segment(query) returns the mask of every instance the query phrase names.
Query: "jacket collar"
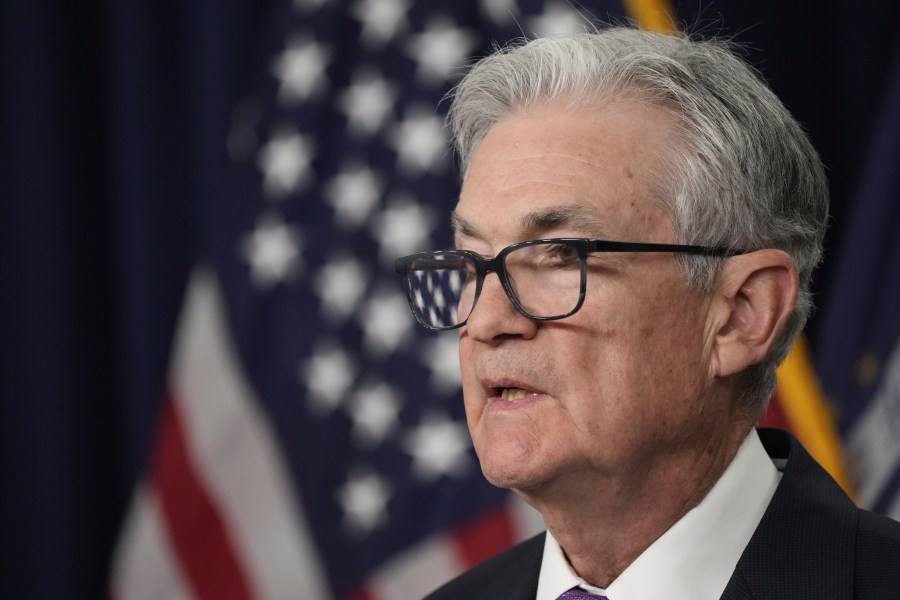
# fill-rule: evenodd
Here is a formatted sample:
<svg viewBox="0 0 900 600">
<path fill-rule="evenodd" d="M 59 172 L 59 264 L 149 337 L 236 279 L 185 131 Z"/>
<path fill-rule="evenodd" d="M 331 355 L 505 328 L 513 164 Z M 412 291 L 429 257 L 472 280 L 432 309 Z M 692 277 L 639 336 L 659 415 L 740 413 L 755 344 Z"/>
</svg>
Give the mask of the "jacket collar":
<svg viewBox="0 0 900 600">
<path fill-rule="evenodd" d="M 761 522 L 744 552 L 723 595 L 722 600 L 789 598 L 793 600 L 822 600 L 828 598 L 850 599 L 853 594 L 853 573 L 858 515 L 853 504 L 831 477 L 819 466 L 793 436 L 784 431 L 762 429 L 758 432 L 769 456 L 774 459 L 787 459 L 781 481 Z M 812 572 L 817 573 L 814 579 L 804 574 Z"/>
</svg>

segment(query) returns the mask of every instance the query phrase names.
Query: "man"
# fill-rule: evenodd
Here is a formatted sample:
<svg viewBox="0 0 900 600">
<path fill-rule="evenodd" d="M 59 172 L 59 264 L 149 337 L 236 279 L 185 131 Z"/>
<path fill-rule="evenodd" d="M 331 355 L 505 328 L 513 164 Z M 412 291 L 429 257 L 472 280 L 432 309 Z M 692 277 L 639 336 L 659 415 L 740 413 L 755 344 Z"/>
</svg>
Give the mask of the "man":
<svg viewBox="0 0 900 600">
<path fill-rule="evenodd" d="M 827 190 L 822 165 L 799 125 L 760 80 L 722 44 L 616 28 L 570 38 L 537 40 L 496 53 L 477 64 L 457 87 L 449 118 L 465 181 L 452 219 L 457 250 L 419 254 L 397 260 L 417 319 L 430 329 L 458 329 L 467 423 L 485 476 L 493 484 L 513 490 L 542 514 L 548 531 L 484 563 L 428 596 L 434 599 L 503 598 L 549 600 L 601 596 L 611 600 L 735 598 L 900 598 L 900 524 L 857 509 L 794 439 L 782 432 L 753 430 L 775 386 L 775 371 L 809 316 L 811 272 L 819 260 L 827 215 Z"/>
</svg>

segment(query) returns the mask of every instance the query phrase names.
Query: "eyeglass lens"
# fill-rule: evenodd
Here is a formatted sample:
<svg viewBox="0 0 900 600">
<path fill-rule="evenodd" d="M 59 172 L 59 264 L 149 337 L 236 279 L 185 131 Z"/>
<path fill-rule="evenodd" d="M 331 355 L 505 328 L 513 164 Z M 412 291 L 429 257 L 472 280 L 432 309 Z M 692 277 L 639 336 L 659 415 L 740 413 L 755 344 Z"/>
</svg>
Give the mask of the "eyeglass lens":
<svg viewBox="0 0 900 600">
<path fill-rule="evenodd" d="M 556 317 L 569 313 L 577 306 L 581 291 L 581 261 L 574 247 L 554 243 L 523 246 L 508 253 L 503 260 L 509 292 L 514 296 L 523 311 L 533 317 Z M 474 259 L 468 256 L 438 252 L 422 257 L 411 263 L 407 272 L 407 282 L 413 300 L 412 305 L 417 318 L 426 326 L 434 328 L 447 328 L 466 322 L 476 302 L 477 270 Z"/>
</svg>

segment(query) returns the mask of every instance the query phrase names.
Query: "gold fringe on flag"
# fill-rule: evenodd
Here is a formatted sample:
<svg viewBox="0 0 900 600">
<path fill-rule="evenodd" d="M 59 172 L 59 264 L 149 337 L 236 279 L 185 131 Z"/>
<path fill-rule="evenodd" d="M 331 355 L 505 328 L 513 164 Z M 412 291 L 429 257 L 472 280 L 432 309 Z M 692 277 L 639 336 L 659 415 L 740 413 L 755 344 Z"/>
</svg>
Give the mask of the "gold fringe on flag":
<svg viewBox="0 0 900 600">
<path fill-rule="evenodd" d="M 674 10 L 669 0 L 622 0 L 628 13 L 638 26 L 643 29 L 660 33 L 669 34 L 677 32 L 678 28 Z"/>
</svg>

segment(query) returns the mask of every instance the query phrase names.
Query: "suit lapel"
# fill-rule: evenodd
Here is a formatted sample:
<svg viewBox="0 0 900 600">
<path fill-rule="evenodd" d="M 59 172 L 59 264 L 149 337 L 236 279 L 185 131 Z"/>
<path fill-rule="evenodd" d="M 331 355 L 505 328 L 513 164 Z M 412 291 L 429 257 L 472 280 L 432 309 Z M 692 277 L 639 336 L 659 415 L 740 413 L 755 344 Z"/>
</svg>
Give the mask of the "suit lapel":
<svg viewBox="0 0 900 600">
<path fill-rule="evenodd" d="M 845 600 L 852 598 L 857 516 L 853 505 L 840 488 L 788 433 L 776 430 L 760 430 L 760 437 L 771 458 L 789 458 L 780 483 L 757 529 L 743 554 L 721 600 L 769 600 L 783 598 L 794 600 L 825 600 L 831 598 Z M 815 579 L 808 577 L 807 573 L 816 573 Z"/>
<path fill-rule="evenodd" d="M 514 559 L 505 563 L 490 585 L 486 586 L 476 598 L 483 600 L 535 600 L 543 555 L 545 534 L 541 534 L 524 543 Z"/>
</svg>

